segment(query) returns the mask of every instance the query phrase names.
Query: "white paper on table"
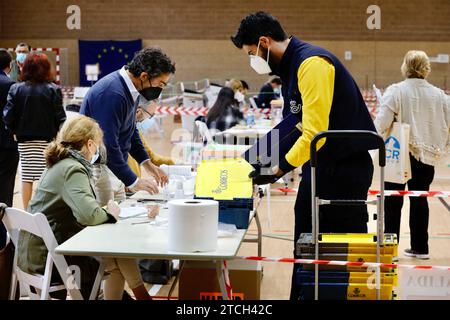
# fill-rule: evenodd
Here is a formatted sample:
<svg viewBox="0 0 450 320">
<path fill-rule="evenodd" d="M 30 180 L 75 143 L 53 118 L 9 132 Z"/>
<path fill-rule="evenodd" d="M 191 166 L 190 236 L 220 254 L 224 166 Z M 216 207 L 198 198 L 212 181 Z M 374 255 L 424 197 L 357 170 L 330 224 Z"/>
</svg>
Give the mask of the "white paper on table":
<svg viewBox="0 0 450 320">
<path fill-rule="evenodd" d="M 228 237 L 232 237 L 237 233 L 237 229 L 235 225 L 233 224 L 228 224 L 219 222 L 218 227 L 218 237 L 221 238 Z"/>
<path fill-rule="evenodd" d="M 123 219 L 135 217 L 146 214 L 148 214 L 148 208 L 144 207 L 123 207 L 125 208 L 121 208 L 120 211 L 119 218 Z"/>
<path fill-rule="evenodd" d="M 157 194 L 153 194 L 153 195 L 147 192 L 148 191 L 141 190 L 137 192 L 129 198 L 131 199 L 140 200 L 138 199 L 147 200 L 158 200 L 163 201 L 167 200 L 165 194 L 164 196 L 163 189 L 159 187 L 159 193 Z"/>
</svg>

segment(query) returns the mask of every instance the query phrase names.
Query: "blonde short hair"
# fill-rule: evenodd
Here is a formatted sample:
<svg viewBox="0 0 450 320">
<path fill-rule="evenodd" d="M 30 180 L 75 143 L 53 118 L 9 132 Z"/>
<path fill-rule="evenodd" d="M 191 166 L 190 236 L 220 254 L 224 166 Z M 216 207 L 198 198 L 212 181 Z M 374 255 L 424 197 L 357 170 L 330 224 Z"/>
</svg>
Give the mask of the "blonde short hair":
<svg viewBox="0 0 450 320">
<path fill-rule="evenodd" d="M 243 85 L 241 81 L 236 79 L 230 79 L 227 86 L 233 90 L 235 92 L 239 91 L 243 92 L 244 90 L 244 89 Z"/>
<path fill-rule="evenodd" d="M 404 58 L 403 63 L 401 67 L 401 72 L 405 78 L 420 78 L 424 79 L 428 76 L 431 71 L 431 67 L 429 58 L 424 51 L 413 50 L 407 52 Z"/>
<path fill-rule="evenodd" d="M 69 149 L 80 151 L 85 144 L 90 140 L 98 141 L 103 139 L 103 133 L 98 123 L 94 120 L 83 115 L 80 115 L 75 118 L 66 121 L 61 128 L 55 140 L 51 142 L 45 151 L 45 155 L 46 163 L 49 168 L 61 160 L 69 156 Z"/>
</svg>

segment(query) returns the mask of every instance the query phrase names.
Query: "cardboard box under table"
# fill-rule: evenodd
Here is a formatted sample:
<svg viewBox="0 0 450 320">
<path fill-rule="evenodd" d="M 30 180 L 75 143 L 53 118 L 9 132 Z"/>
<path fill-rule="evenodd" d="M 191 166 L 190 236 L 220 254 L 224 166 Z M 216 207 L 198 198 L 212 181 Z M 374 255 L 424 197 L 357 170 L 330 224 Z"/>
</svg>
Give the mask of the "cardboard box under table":
<svg viewBox="0 0 450 320">
<path fill-rule="evenodd" d="M 195 261 L 186 261 L 180 276 L 179 285 L 179 300 L 222 300 L 222 296 L 216 278 L 216 270 L 215 264 L 211 262 Z M 233 260 L 228 262 L 229 276 L 233 292 L 233 300 L 259 300 L 262 274 L 262 266 L 260 261 Z"/>
</svg>

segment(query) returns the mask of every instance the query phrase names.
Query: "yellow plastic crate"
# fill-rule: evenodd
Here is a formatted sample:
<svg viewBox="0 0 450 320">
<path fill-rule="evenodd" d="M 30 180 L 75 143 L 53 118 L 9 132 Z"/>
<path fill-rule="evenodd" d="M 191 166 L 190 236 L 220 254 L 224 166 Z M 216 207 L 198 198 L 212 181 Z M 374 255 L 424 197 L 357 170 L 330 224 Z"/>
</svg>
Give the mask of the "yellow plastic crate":
<svg viewBox="0 0 450 320">
<path fill-rule="evenodd" d="M 370 233 L 368 234 L 355 234 L 350 233 L 346 234 L 320 234 L 321 237 L 319 241 L 319 251 L 322 253 L 327 253 L 331 254 L 334 253 L 357 254 L 376 254 L 376 247 L 375 234 Z M 380 255 L 388 255 L 397 256 L 398 252 L 398 248 L 397 239 L 395 234 L 385 234 L 384 243 L 380 248 Z M 308 234 L 302 234 L 297 244 L 297 254 L 310 253 L 314 253 L 314 246 L 311 244 L 312 236 L 309 232 Z"/>
</svg>

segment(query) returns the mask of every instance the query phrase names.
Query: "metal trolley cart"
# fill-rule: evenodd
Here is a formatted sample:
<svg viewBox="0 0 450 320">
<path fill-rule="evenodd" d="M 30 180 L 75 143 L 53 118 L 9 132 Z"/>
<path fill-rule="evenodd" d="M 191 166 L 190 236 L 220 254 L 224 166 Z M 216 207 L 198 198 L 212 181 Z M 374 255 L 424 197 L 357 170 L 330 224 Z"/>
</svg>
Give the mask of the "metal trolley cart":
<svg viewBox="0 0 450 320">
<path fill-rule="evenodd" d="M 350 206 L 357 206 L 371 204 L 377 205 L 377 213 L 374 217 L 377 221 L 377 227 L 376 236 L 374 236 L 372 241 L 376 242 L 376 261 L 380 263 L 380 249 L 385 245 L 384 224 L 384 179 L 384 169 L 386 160 L 385 155 L 385 143 L 381 136 L 371 131 L 363 131 L 350 130 L 346 131 L 327 131 L 317 134 L 313 139 L 311 143 L 310 159 L 311 167 L 311 185 L 312 207 L 312 234 L 302 234 L 297 245 L 297 252 L 299 251 L 300 241 L 307 239 L 310 254 L 314 253 L 315 260 L 319 260 L 319 246 L 322 236 L 319 232 L 319 207 L 323 205 Z M 322 199 L 317 196 L 317 182 L 316 178 L 317 158 L 317 142 L 324 138 L 346 138 L 369 139 L 377 143 L 379 150 L 380 182 L 380 194 L 376 200 L 334 200 Z M 314 270 L 314 296 L 315 300 L 319 300 L 319 265 L 315 263 Z M 380 291 L 381 285 L 380 275 L 381 271 L 379 267 L 376 270 L 376 296 L 378 301 L 381 297 Z M 302 246 L 306 245 L 303 241 Z"/>
</svg>

